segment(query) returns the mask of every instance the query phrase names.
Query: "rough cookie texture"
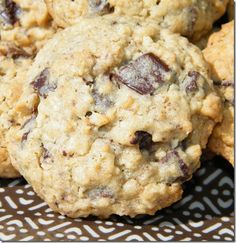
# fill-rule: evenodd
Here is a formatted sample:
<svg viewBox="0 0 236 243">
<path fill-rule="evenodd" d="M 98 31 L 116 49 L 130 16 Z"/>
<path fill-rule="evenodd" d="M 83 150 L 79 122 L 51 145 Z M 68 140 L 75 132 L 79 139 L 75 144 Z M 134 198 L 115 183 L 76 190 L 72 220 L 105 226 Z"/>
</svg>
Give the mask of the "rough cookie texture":
<svg viewBox="0 0 236 243">
<path fill-rule="evenodd" d="M 3 41 L 8 41 L 12 42 L 17 46 L 25 49 L 32 54 L 33 53 L 42 47 L 46 40 L 48 40 L 54 34 L 55 30 L 52 25 L 52 21 L 51 20 L 48 12 L 47 7 L 43 0 L 0 0 L 0 39 Z"/>
<path fill-rule="evenodd" d="M 221 30 L 213 34 L 210 38 L 207 47 L 204 51 L 204 55 L 207 61 L 209 62 L 212 73 L 212 77 L 214 81 L 215 85 L 224 101 L 224 109 L 223 120 L 214 130 L 208 145 L 209 148 L 214 152 L 221 155 L 231 162 L 231 164 L 234 164 L 234 21 L 230 22 L 230 23 L 223 25 Z"/>
<path fill-rule="evenodd" d="M 156 20 L 158 24 L 165 28 L 169 28 L 173 31 L 188 37 L 192 40 L 196 40 L 203 36 L 211 29 L 214 22 L 216 20 L 224 14 L 228 1 L 229 0 L 152 0 L 79 0 L 46 0 L 49 10 L 55 21 L 59 26 L 64 27 L 80 22 L 80 16 L 97 15 L 105 15 L 113 13 L 120 15 L 150 17 Z"/>
<path fill-rule="evenodd" d="M 220 27 L 216 26 L 218 27 L 213 27 L 209 32 L 198 40 L 193 43 L 200 48 L 202 50 L 203 50 L 207 47 L 208 41 L 211 35 L 216 32 L 220 30 Z"/>
<path fill-rule="evenodd" d="M 16 113 L 25 119 L 24 125 L 13 128 L 9 135 L 9 150 L 14 164 L 35 190 L 50 206 L 54 210 L 71 217 L 86 216 L 90 214 L 106 217 L 113 214 L 134 216 L 138 214 L 153 214 L 158 210 L 173 203 L 181 198 L 182 191 L 181 183 L 191 178 L 192 173 L 198 168 L 201 151 L 205 146 L 215 123 L 221 119 L 221 108 L 220 99 L 214 91 L 212 82 L 209 78 L 203 57 L 199 49 L 189 43 L 187 39 L 171 33 L 167 30 L 160 30 L 155 21 L 144 22 L 134 18 L 110 18 L 99 17 L 82 20 L 78 25 L 70 27 L 59 33 L 42 48 L 28 74 L 28 85 L 16 108 Z"/>
<path fill-rule="evenodd" d="M 26 76 L 26 72 L 30 65 L 32 61 L 28 53 L 21 49 L 17 47 L 12 43 L 9 43 L 0 41 L 0 177 L 10 178 L 19 176 L 19 173 L 15 170 L 11 164 L 9 156 L 7 150 L 6 138 L 6 134 L 12 125 L 16 125 L 16 122 L 13 118 L 12 113 L 13 109 L 21 94 L 24 84 Z"/>
</svg>

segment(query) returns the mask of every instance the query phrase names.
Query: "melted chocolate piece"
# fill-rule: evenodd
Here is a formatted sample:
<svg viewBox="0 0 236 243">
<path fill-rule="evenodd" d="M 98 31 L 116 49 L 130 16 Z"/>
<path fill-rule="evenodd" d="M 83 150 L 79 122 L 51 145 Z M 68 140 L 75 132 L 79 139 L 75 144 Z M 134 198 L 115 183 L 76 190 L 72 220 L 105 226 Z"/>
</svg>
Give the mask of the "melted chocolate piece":
<svg viewBox="0 0 236 243">
<path fill-rule="evenodd" d="M 111 7 L 107 0 L 89 0 L 89 5 L 92 11 L 93 12 L 97 14 L 102 15 L 110 13 L 114 11 L 114 8 Z"/>
<path fill-rule="evenodd" d="M 25 58 L 32 56 L 24 50 L 20 48 L 15 46 L 12 46 L 8 48 L 7 56 L 11 58 L 16 59 L 20 57 L 27 57 Z"/>
<path fill-rule="evenodd" d="M 150 150 L 152 147 L 154 143 L 152 140 L 152 135 L 144 131 L 139 131 L 135 132 L 135 137 L 130 143 L 134 145 L 139 144 L 140 151 L 141 150 Z"/>
<path fill-rule="evenodd" d="M 112 105 L 112 101 L 106 96 L 101 95 L 103 94 L 98 93 L 98 91 L 94 88 L 92 91 L 92 95 L 94 99 L 95 103 L 96 106 L 102 110 L 106 110 Z M 87 116 L 91 115 L 91 113 L 85 115 L 87 115 Z"/>
<path fill-rule="evenodd" d="M 31 84 L 32 85 L 34 89 L 39 95 L 40 96 L 44 98 L 47 98 L 48 94 L 50 91 L 54 91 L 57 87 L 56 84 L 49 84 L 49 80 L 48 82 L 49 76 L 49 72 L 48 68 L 45 68 L 35 79 Z"/>
<path fill-rule="evenodd" d="M 91 190 L 88 192 L 88 196 L 92 199 L 103 198 L 112 198 L 114 197 L 114 193 L 113 192 L 110 188 L 106 187 L 98 187 L 98 188 Z"/>
<path fill-rule="evenodd" d="M 121 67 L 118 72 L 112 75 L 112 79 L 116 81 L 124 84 L 138 93 L 142 95 L 152 94 L 156 90 L 157 86 L 165 82 L 165 77 L 164 79 L 166 73 L 170 72 L 170 70 L 166 63 L 165 63 L 158 57 L 151 53 L 148 53 L 141 56 L 132 62 L 126 65 Z"/>
<path fill-rule="evenodd" d="M 185 88 L 186 93 L 189 93 L 194 92 L 198 90 L 198 86 L 197 81 L 199 79 L 200 75 L 200 73 L 196 71 L 189 71 L 187 76 L 186 77 L 183 82 L 184 90 Z"/>
<path fill-rule="evenodd" d="M 11 0 L 5 0 L 5 7 L 4 12 L 3 10 L 0 14 L 6 23 L 13 25 L 18 21 L 17 14 L 18 10 L 19 12 L 19 7 L 16 3 Z"/>
</svg>

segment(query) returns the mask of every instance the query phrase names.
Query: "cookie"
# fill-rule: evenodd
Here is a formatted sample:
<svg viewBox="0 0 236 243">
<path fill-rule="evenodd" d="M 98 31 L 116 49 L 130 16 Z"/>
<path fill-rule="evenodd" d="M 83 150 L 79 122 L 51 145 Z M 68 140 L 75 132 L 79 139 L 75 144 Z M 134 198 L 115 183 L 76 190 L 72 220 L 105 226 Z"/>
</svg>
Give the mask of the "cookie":
<svg viewBox="0 0 236 243">
<path fill-rule="evenodd" d="M 216 32 L 220 30 L 220 27 L 212 27 L 214 28 L 210 30 L 212 31 L 210 31 L 199 40 L 194 42 L 194 44 L 200 48 L 202 50 L 206 48 L 208 43 L 208 41 L 211 35 Z"/>
<path fill-rule="evenodd" d="M 228 7 L 227 6 L 227 11 L 229 19 L 229 20 L 233 20 L 234 18 L 234 0 L 229 0 Z"/>
<path fill-rule="evenodd" d="M 80 17 L 83 16 L 104 15 L 114 13 L 118 15 L 140 16 L 145 17 L 150 17 L 156 20 L 158 24 L 165 28 L 170 28 L 172 31 L 177 32 L 195 41 L 199 39 L 207 33 L 211 29 L 214 22 L 216 20 L 224 14 L 228 0 L 175 0 L 176 1 L 168 0 L 134 0 L 77 0 L 73 1 L 67 0 L 46 0 L 49 10 L 55 21 L 59 26 L 64 27 L 80 22 Z"/>
<path fill-rule="evenodd" d="M 192 174 L 200 165 L 199 158 L 215 123 L 221 119 L 221 106 L 220 99 L 214 91 L 201 51 L 184 38 L 165 30 L 160 30 L 155 21 L 145 21 L 135 18 L 117 18 L 95 17 L 97 18 L 81 19 L 80 23 L 61 31 L 41 49 L 28 73 L 28 83 L 15 111 L 25 120 L 24 125 L 13 127 L 9 134 L 9 150 L 13 163 L 31 185 L 40 197 L 44 199 L 53 210 L 71 217 L 84 217 L 90 214 L 105 217 L 113 214 L 134 216 L 138 214 L 153 214 L 158 210 L 175 202 L 181 198 L 183 182 L 190 179 Z"/>
<path fill-rule="evenodd" d="M 20 174 L 15 170 L 11 164 L 7 149 L 6 135 L 11 126 L 17 122 L 13 118 L 12 113 L 14 106 L 18 100 L 21 95 L 22 89 L 23 88 L 26 76 L 26 72 L 30 64 L 31 66 L 32 60 L 27 52 L 23 50 L 18 48 L 12 43 L 4 42 L 0 41 L 0 177 L 11 178 L 20 176 Z"/>
<path fill-rule="evenodd" d="M 212 73 L 212 77 L 214 81 L 216 87 L 221 95 L 224 102 L 224 109 L 223 120 L 214 130 L 210 140 L 208 146 L 211 150 L 217 154 L 221 155 L 231 162 L 231 164 L 234 164 L 234 20 L 229 23 L 223 25 L 220 31 L 213 34 L 210 38 L 208 42 L 207 48 L 203 51 L 206 59 L 209 62 Z"/>
<path fill-rule="evenodd" d="M 12 42 L 19 47 L 25 49 L 29 52 L 33 53 L 42 47 L 42 46 L 47 39 L 51 38 L 55 31 L 47 9 L 46 5 L 43 0 L 0 0 L 0 37 L 2 41 L 8 41 Z"/>
</svg>

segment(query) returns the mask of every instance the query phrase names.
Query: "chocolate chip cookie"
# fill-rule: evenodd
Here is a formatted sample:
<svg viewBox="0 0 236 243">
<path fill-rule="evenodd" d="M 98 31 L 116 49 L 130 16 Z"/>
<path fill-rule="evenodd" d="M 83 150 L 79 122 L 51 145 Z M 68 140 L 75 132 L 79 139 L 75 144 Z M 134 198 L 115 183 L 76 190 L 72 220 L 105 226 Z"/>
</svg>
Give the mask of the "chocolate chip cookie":
<svg viewBox="0 0 236 243">
<path fill-rule="evenodd" d="M 45 41 L 51 37 L 55 33 L 55 28 L 53 28 L 52 23 L 46 5 L 43 0 L 0 0 L 0 39 L 4 41 L 8 41 L 12 42 L 17 46 L 25 49 L 32 54 L 36 51 L 41 48 Z"/>
<path fill-rule="evenodd" d="M 175 202 L 181 198 L 183 182 L 190 179 L 192 174 L 200 165 L 199 159 L 215 123 L 221 119 L 221 104 L 209 77 L 205 62 L 200 50 L 178 35 L 159 28 L 155 21 L 150 20 L 144 21 L 137 18 L 117 18 L 95 17 L 97 18 L 81 19 L 80 23 L 61 31 L 40 50 L 33 65 L 28 74 L 28 84 L 16 108 L 17 114 L 26 120 L 22 125 L 13 127 L 9 134 L 9 149 L 13 163 L 35 190 L 49 205 L 53 210 L 71 217 L 94 215 L 105 217 L 113 214 L 134 216 L 138 214 L 153 214 L 158 210 Z"/>
<path fill-rule="evenodd" d="M 30 65 L 32 61 L 29 54 L 12 43 L 0 41 L 0 177 L 10 178 L 19 176 L 20 174 L 15 170 L 11 164 L 7 149 L 6 134 L 12 125 L 16 124 L 16 120 L 14 120 L 12 115 L 13 113 L 14 107 L 20 96 L 23 88 L 26 77 L 26 72 Z"/>
<path fill-rule="evenodd" d="M 82 16 L 105 15 L 110 14 L 135 16 L 150 17 L 156 20 L 158 24 L 165 28 L 170 28 L 172 31 L 177 32 L 195 41 L 206 34 L 212 27 L 213 22 L 221 17 L 225 12 L 228 0 L 174 0 L 148 0 L 150 1 L 142 0 L 73 0 L 75 1 L 67 0 L 46 0 L 49 10 L 55 21 L 59 26 L 64 27 L 80 22 L 80 17 Z"/>
<path fill-rule="evenodd" d="M 208 145 L 209 148 L 214 152 L 221 155 L 231 162 L 231 164 L 234 164 L 234 21 L 230 22 L 230 23 L 223 25 L 221 30 L 213 34 L 210 38 L 207 47 L 204 51 L 204 55 L 207 61 L 209 62 L 212 73 L 212 77 L 214 81 L 215 86 L 218 90 L 224 102 L 224 107 L 223 120 L 214 130 Z"/>
</svg>

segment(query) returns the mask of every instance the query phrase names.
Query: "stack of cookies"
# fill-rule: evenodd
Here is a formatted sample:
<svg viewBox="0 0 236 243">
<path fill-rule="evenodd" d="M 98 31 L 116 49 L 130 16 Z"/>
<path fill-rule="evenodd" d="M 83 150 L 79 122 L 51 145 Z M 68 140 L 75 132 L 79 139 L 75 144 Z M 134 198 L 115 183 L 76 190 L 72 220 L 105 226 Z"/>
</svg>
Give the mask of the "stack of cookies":
<svg viewBox="0 0 236 243">
<path fill-rule="evenodd" d="M 57 0 L 0 0 L 0 164 L 0 177 L 13 178 L 22 175 L 32 186 L 36 193 L 55 211 L 70 217 L 85 217 L 91 214 L 102 217 L 108 217 L 112 214 L 135 216 L 139 214 L 153 214 L 158 210 L 168 206 L 181 199 L 183 182 L 190 180 L 193 173 L 199 168 L 202 150 L 206 148 L 234 163 L 234 66 L 234 20 L 224 25 L 219 31 L 213 24 L 223 16 L 229 22 L 233 17 L 233 1 L 225 0 Z"/>
</svg>

